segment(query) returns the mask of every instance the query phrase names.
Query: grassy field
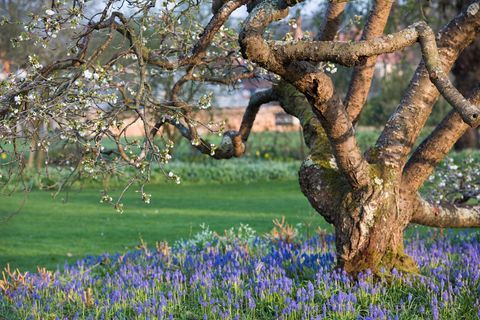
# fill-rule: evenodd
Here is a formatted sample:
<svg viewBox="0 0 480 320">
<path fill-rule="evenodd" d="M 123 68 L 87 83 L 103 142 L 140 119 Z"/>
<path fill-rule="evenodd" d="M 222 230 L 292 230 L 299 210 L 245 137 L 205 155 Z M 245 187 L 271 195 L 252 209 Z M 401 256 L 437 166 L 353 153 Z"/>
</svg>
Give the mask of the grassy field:
<svg viewBox="0 0 480 320">
<path fill-rule="evenodd" d="M 312 229 L 318 226 L 327 227 L 323 219 L 313 212 L 307 201 L 300 192 L 297 181 L 271 181 L 255 183 L 171 185 L 173 184 L 151 185 L 145 190 L 153 195 L 151 205 L 143 204 L 134 191 L 128 192 L 124 202 L 125 210 L 123 214 L 116 213 L 111 207 L 99 203 L 100 194 L 99 189 L 87 189 L 71 193 L 66 204 L 59 199 L 52 200 L 50 193 L 43 191 L 32 191 L 28 196 L 22 209 L 5 222 L 5 218 L 16 211 L 22 203 L 24 197 L 21 193 L 10 196 L 1 195 L 0 223 L 0 268 L 8 263 L 21 269 L 32 270 L 38 265 L 54 268 L 67 260 L 72 262 L 90 254 L 121 252 L 132 248 L 140 242 L 140 238 L 153 245 L 158 239 L 171 241 L 188 237 L 200 230 L 200 224 L 204 223 L 219 232 L 246 222 L 259 232 L 267 232 L 272 228 L 272 220 L 284 215 L 289 223 L 312 223 Z"/>
<path fill-rule="evenodd" d="M 122 252 L 132 248 L 139 243 L 141 238 L 150 244 L 160 240 L 172 241 L 190 236 L 200 230 L 200 224 L 204 223 L 219 232 L 245 222 L 261 233 L 271 230 L 273 219 L 284 215 L 291 224 L 302 222 L 312 224 L 312 231 L 319 225 L 327 229 L 326 223 L 313 210 L 300 192 L 296 179 L 299 162 L 295 160 L 295 152 L 301 150 L 298 132 L 280 134 L 269 132 L 252 136 L 250 154 L 243 160 L 239 159 L 222 162 L 207 159 L 194 163 L 173 163 L 167 168 L 182 176 L 182 181 L 197 182 L 178 185 L 165 183 L 163 174 L 155 174 L 155 184 L 147 186 L 145 193 L 151 193 L 153 197 L 150 205 L 143 204 L 134 188 L 128 192 L 123 202 L 126 210 L 123 214 L 116 213 L 110 206 L 99 203 L 101 187 L 92 187 L 93 183 L 80 182 L 88 187 L 70 193 L 67 202 L 62 202 L 62 195 L 53 200 L 49 192 L 41 191 L 31 182 L 34 190 L 27 195 L 16 193 L 10 196 L 0 194 L 0 268 L 9 262 L 13 266 L 32 271 L 37 265 L 55 268 L 67 260 L 71 262 L 90 254 Z M 359 141 L 363 148 L 375 141 L 378 132 L 363 130 Z M 194 160 L 189 150 L 179 150 L 179 159 Z M 468 154 L 461 153 L 454 156 L 461 160 Z M 480 153 L 468 153 L 480 160 Z M 124 183 L 113 183 L 113 185 L 124 185 Z"/>
</svg>

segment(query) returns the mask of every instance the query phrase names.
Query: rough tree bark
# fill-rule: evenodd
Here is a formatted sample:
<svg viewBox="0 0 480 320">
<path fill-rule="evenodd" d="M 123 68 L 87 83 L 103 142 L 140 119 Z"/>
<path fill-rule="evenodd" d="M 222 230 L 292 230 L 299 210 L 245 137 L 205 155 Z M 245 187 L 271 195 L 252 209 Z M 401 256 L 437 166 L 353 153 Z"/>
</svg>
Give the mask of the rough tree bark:
<svg viewBox="0 0 480 320">
<path fill-rule="evenodd" d="M 325 42 L 334 39 L 336 20 L 327 18 L 333 24 L 322 27 L 329 33 L 317 36 L 318 42 L 297 41 L 293 43 L 268 42 L 262 38 L 262 32 L 272 22 L 287 15 L 288 2 L 269 0 L 260 3 L 252 10 L 239 39 L 245 56 L 279 75 L 289 84 L 281 83 L 274 86 L 274 93 L 286 112 L 300 119 L 311 154 L 303 163 L 299 173 L 301 189 L 312 205 L 335 229 L 339 265 L 352 275 L 370 268 L 373 272 L 395 269 L 412 272 L 417 270 L 415 262 L 403 251 L 403 231 L 410 222 L 441 227 L 480 226 L 479 207 L 436 206 L 421 199 L 417 191 L 434 168 L 452 147 L 460 135 L 470 126 L 478 127 L 479 107 L 478 95 L 472 96 L 470 101 L 465 100 L 451 84 L 446 75 L 462 50 L 477 37 L 480 21 L 477 1 L 442 29 L 436 40 L 431 30 L 424 22 L 386 37 L 373 38 L 382 34 L 392 2 L 378 1 L 371 12 L 362 40 L 356 43 Z M 378 54 L 397 50 L 416 42 L 420 43 L 423 59 L 404 97 L 375 146 L 364 156 L 357 146 L 352 125 L 358 117 L 368 94 L 375 59 Z M 414 154 L 406 167 L 408 155 L 440 91 L 455 109 Z M 349 92 L 343 103 L 337 95 L 329 77 L 312 64 L 322 60 L 328 60 L 347 65 L 356 65 Z M 339 16 L 338 4 L 331 4 L 327 15 Z"/>
</svg>

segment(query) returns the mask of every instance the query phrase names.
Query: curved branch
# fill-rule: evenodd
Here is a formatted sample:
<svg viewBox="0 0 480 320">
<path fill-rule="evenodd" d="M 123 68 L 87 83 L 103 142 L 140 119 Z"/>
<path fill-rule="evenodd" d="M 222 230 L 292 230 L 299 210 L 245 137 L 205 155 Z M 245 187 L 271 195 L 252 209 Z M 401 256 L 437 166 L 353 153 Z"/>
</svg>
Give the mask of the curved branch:
<svg viewBox="0 0 480 320">
<path fill-rule="evenodd" d="M 330 41 L 313 41 L 301 40 L 288 42 L 282 41 L 269 41 L 268 43 L 272 48 L 274 54 L 274 58 L 278 61 L 295 61 L 295 60 L 316 62 L 327 61 L 338 63 L 345 66 L 351 67 L 364 64 L 368 57 L 374 56 L 386 53 L 391 53 L 413 45 L 418 40 L 417 23 L 410 26 L 398 32 L 380 37 L 352 42 Z"/>
<path fill-rule="evenodd" d="M 225 131 L 221 144 L 216 148 L 205 139 L 200 139 L 193 143 L 195 136 L 189 128 L 177 120 L 166 116 L 156 123 L 150 134 L 152 138 L 155 136 L 161 126 L 165 123 L 169 123 L 176 127 L 179 130 L 183 137 L 192 142 L 193 146 L 202 153 L 210 156 L 216 159 L 228 159 L 234 157 L 240 157 L 246 152 L 245 142 L 247 141 L 257 114 L 261 105 L 277 100 L 277 98 L 272 89 L 271 89 L 254 93 L 250 98 L 249 103 L 244 114 L 240 127 L 238 131 Z"/>
<path fill-rule="evenodd" d="M 354 129 L 349 117 L 341 101 L 338 97 L 334 97 L 322 105 L 320 110 L 316 108 L 314 111 L 322 124 L 333 150 L 338 166 L 345 176 L 351 186 L 355 189 L 359 189 L 367 185 L 371 182 L 369 175 L 369 164 L 365 159 L 357 143 L 354 133 Z"/>
<path fill-rule="evenodd" d="M 410 158 L 404 169 L 402 183 L 406 186 L 406 190 L 410 190 L 415 191 L 419 189 L 434 170 L 435 168 L 444 158 L 453 147 L 456 142 L 464 133 L 468 129 L 468 125 L 464 122 L 459 114 L 455 111 L 451 111 L 427 138 L 423 141 Z M 480 104 L 480 87 L 478 87 L 470 98 L 471 104 Z"/>
<path fill-rule="evenodd" d="M 243 142 L 247 141 L 254 123 L 257 114 L 261 106 L 261 105 L 277 100 L 277 96 L 274 94 L 273 89 L 268 89 L 268 90 L 257 92 L 253 94 L 250 98 L 249 103 L 243 116 L 239 131 L 238 132 L 240 137 Z"/>
<path fill-rule="evenodd" d="M 369 167 L 356 142 L 352 125 L 341 102 L 335 97 L 332 81 L 328 76 L 306 61 L 299 61 L 295 56 L 290 59 L 285 59 L 277 52 L 277 48 L 270 45 L 263 37 L 264 30 L 271 22 L 283 18 L 287 15 L 288 4 L 282 1 L 266 0 L 254 7 L 244 24 L 240 37 L 240 43 L 244 56 L 277 74 L 295 86 L 295 88 L 305 95 L 313 108 L 313 112 L 320 121 L 325 131 L 334 152 L 338 165 L 352 188 L 361 188 L 370 182 L 368 171 Z M 323 45 L 330 42 L 317 42 Z M 293 44 L 304 43 L 303 41 L 298 41 Z"/>
<path fill-rule="evenodd" d="M 363 107 L 366 101 L 371 84 L 375 68 L 377 57 L 374 56 L 367 59 L 364 65 L 355 67 L 352 76 L 348 91 L 344 101 L 345 107 L 353 123 L 357 122 Z M 388 19 L 393 2 L 394 1 L 376 1 L 370 14 L 362 35 L 362 39 L 365 40 L 380 36 L 383 32 Z"/>
<path fill-rule="evenodd" d="M 404 94 L 402 101 L 388 121 L 375 146 L 375 157 L 372 161 L 380 162 L 399 173 L 403 166 L 411 149 L 425 124 L 439 93 L 432 81 L 423 61 L 418 67 L 414 76 Z M 453 64 L 463 49 L 475 39 L 480 29 L 480 14 L 474 15 L 469 14 L 467 9 L 446 25 L 437 36 L 439 51 L 438 60 L 444 72 L 448 73 Z M 478 1 L 471 5 L 478 5 Z"/>
<path fill-rule="evenodd" d="M 336 168 L 332 150 L 326 134 L 318 118 L 314 113 L 310 104 L 306 97 L 293 86 L 285 81 L 280 81 L 272 87 L 278 99 L 279 103 L 285 112 L 299 119 L 302 128 L 305 141 L 310 150 L 310 154 L 303 163 L 299 171 L 299 180 L 302 191 L 312 205 L 329 223 L 333 223 L 338 215 L 338 204 L 345 195 L 351 191 L 349 184 L 342 173 Z"/>
<path fill-rule="evenodd" d="M 263 43 L 267 54 L 261 56 L 257 54 L 253 56 L 262 60 L 267 58 L 275 60 L 275 65 L 266 65 L 271 70 L 285 77 L 290 77 L 285 69 L 276 65 L 287 65 L 291 61 L 308 61 L 317 62 L 326 60 L 336 62 L 348 66 L 352 66 L 365 63 L 369 58 L 380 54 L 393 52 L 411 45 L 418 41 L 421 46 L 424 61 L 430 79 L 445 98 L 459 113 L 464 121 L 472 127 L 477 126 L 480 122 L 480 107 L 470 104 L 452 84 L 441 66 L 434 34 L 430 27 L 424 22 L 419 22 L 399 32 L 382 37 L 355 42 L 341 42 L 331 41 L 327 42 L 309 41 L 295 41 L 290 43 L 280 42 Z M 353 109 L 352 115 L 357 115 L 362 106 L 357 104 Z M 366 92 L 361 94 L 356 91 L 359 97 L 365 99 Z M 372 65 L 365 69 L 373 72 Z M 361 86 L 357 83 L 357 89 Z"/>
<path fill-rule="evenodd" d="M 352 66 L 365 63 L 369 58 L 380 54 L 393 52 L 411 45 L 416 41 L 420 42 L 423 56 L 430 79 L 445 98 L 460 114 L 465 122 L 473 127 L 480 123 L 480 108 L 469 103 L 453 85 L 440 65 L 434 34 L 430 27 L 425 22 L 419 22 L 399 32 L 382 37 L 350 43 L 330 41 L 332 42 L 296 41 L 292 43 L 274 42 L 272 52 L 268 56 L 273 56 L 276 62 L 284 65 L 291 61 L 312 61 L 317 62 L 326 60 L 333 61 L 348 66 Z M 366 83 L 357 83 L 356 88 L 357 96 L 354 98 L 366 98 L 367 91 L 360 94 L 359 88 Z M 353 108 L 352 116 L 357 116 L 362 105 L 356 104 Z M 286 77 L 285 71 L 280 68 L 271 70 Z M 373 70 L 371 65 L 364 68 L 372 74 Z M 348 95 L 347 103 L 352 96 Z"/>
<path fill-rule="evenodd" d="M 271 2 L 265 2 L 265 8 L 252 13 L 260 16 L 252 20 L 244 27 L 246 31 L 241 39 L 242 46 L 248 58 L 252 59 L 271 71 L 275 72 L 296 85 L 301 91 L 317 99 L 319 93 L 325 94 L 327 98 L 330 92 L 320 92 L 311 88 L 311 80 L 305 79 L 306 73 L 313 74 L 315 79 L 323 75 L 299 62 L 291 63 L 291 61 L 308 61 L 317 62 L 327 60 L 337 62 L 344 65 L 351 66 L 364 62 L 366 58 L 383 53 L 393 52 L 411 45 L 416 42 L 420 42 L 425 63 L 431 80 L 446 99 L 460 114 L 465 122 L 472 126 L 476 126 L 480 121 L 480 108 L 470 104 L 451 83 L 440 65 L 434 34 L 429 26 L 423 22 L 419 22 L 399 32 L 382 37 L 350 43 L 342 42 L 295 41 L 291 43 L 277 42 L 266 42 L 261 35 L 263 29 L 255 27 L 268 11 L 271 17 L 263 20 L 269 21 L 284 16 L 281 5 L 273 6 Z M 297 71 L 303 71 L 299 77 Z M 323 101 L 329 100 L 322 97 Z M 262 28 L 266 27 L 262 24 Z M 319 88 L 318 84 L 315 88 Z"/>
<path fill-rule="evenodd" d="M 480 205 L 455 205 L 447 203 L 442 203 L 437 205 L 426 201 L 419 196 L 418 196 L 415 202 L 415 208 L 411 223 L 434 227 L 445 228 L 455 228 L 476 227 L 480 227 Z"/>
<path fill-rule="evenodd" d="M 338 31 L 341 20 L 342 14 L 347 2 L 337 3 L 330 2 L 320 30 L 315 39 L 319 41 L 333 41 Z"/>
<path fill-rule="evenodd" d="M 304 95 L 297 90 L 294 86 L 284 81 L 278 81 L 272 88 L 278 99 L 280 105 L 286 113 L 296 117 L 300 122 L 303 132 L 304 141 L 309 149 L 312 156 L 316 161 L 322 161 L 327 163 L 332 159 L 333 154 L 324 129 L 316 115 L 315 115 L 309 102 Z"/>
<path fill-rule="evenodd" d="M 428 70 L 430 79 L 442 95 L 455 109 L 466 123 L 472 127 L 477 127 L 480 123 L 480 108 L 466 100 L 460 92 L 455 88 L 442 68 L 439 60 L 439 56 L 434 33 L 428 25 L 422 24 L 417 27 L 418 33 L 426 68 Z"/>
</svg>

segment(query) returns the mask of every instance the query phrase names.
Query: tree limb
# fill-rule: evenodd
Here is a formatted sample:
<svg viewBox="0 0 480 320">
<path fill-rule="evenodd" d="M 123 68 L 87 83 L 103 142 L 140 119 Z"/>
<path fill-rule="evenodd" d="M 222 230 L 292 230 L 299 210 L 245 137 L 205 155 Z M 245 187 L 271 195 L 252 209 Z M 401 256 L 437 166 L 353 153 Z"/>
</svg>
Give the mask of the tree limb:
<svg viewBox="0 0 480 320">
<path fill-rule="evenodd" d="M 441 67 L 434 33 L 426 24 L 422 24 L 417 27 L 418 33 L 426 68 L 428 70 L 430 79 L 442 95 L 460 115 L 464 121 L 466 123 L 472 127 L 477 127 L 480 123 L 480 111 L 479 107 L 472 104 L 467 100 L 463 96 L 453 85 L 446 74 Z"/>
<path fill-rule="evenodd" d="M 330 41 L 334 40 L 339 28 L 341 21 L 342 14 L 346 5 L 346 2 L 340 3 L 336 3 L 330 2 L 328 6 L 327 11 L 321 26 L 320 31 L 316 36 L 315 40 L 320 41 Z"/>
<path fill-rule="evenodd" d="M 415 202 L 415 208 L 411 222 L 417 224 L 434 227 L 445 228 L 455 228 L 476 227 L 480 227 L 480 205 L 472 206 L 474 205 L 455 205 L 447 203 L 435 204 L 426 201 L 419 196 L 418 196 Z"/>
<path fill-rule="evenodd" d="M 257 114 L 261 106 L 261 105 L 277 100 L 277 97 L 274 93 L 272 89 L 268 89 L 268 90 L 256 92 L 251 96 L 247 107 L 243 116 L 239 131 L 238 132 L 240 137 L 243 142 L 247 141 L 254 123 Z"/>
<path fill-rule="evenodd" d="M 350 118 L 354 124 L 358 121 L 359 116 L 367 98 L 374 72 L 377 58 L 375 55 L 366 59 L 365 64 L 355 67 L 352 76 L 349 88 L 346 96 L 344 102 L 345 107 L 348 113 Z M 393 1 L 376 1 L 370 14 L 362 35 L 362 40 L 370 39 L 382 35 L 389 16 Z"/>
<path fill-rule="evenodd" d="M 464 122 L 459 114 L 455 111 L 451 111 L 427 138 L 423 141 L 410 158 L 404 169 L 403 176 L 403 183 L 407 190 L 415 191 L 419 189 L 434 170 L 436 166 L 440 163 L 452 148 L 458 139 L 462 136 L 469 126 Z M 469 99 L 472 104 L 480 104 L 480 87 L 478 87 Z"/>
<path fill-rule="evenodd" d="M 417 24 L 414 24 L 404 29 L 395 33 L 371 39 L 352 42 L 330 41 L 311 41 L 303 40 L 287 42 L 283 41 L 269 41 L 268 43 L 272 48 L 272 54 L 277 61 L 309 61 L 313 62 L 330 61 L 349 67 L 363 65 L 368 57 L 374 56 L 386 53 L 391 53 L 413 45 L 418 39 Z"/>
<path fill-rule="evenodd" d="M 409 153 L 426 122 L 439 93 L 432 81 L 423 61 L 418 67 L 406 91 L 400 104 L 388 121 L 381 135 L 376 143 L 373 161 L 382 163 L 387 167 L 393 169 L 400 174 Z M 446 25 L 437 36 L 439 51 L 438 59 L 445 73 L 449 71 L 462 50 L 474 40 L 478 33 L 480 26 L 480 14 L 473 15 L 469 14 L 467 9 Z M 471 5 L 478 5 L 478 1 Z"/>
<path fill-rule="evenodd" d="M 352 125 L 341 102 L 335 97 L 332 81 L 326 74 L 320 71 L 311 64 L 300 58 L 284 59 L 283 55 L 277 53 L 277 47 L 273 47 L 263 37 L 264 30 L 271 22 L 285 17 L 288 13 L 288 4 L 282 1 L 266 0 L 254 7 L 244 24 L 240 37 L 240 44 L 245 57 L 278 74 L 284 79 L 294 85 L 309 101 L 315 114 L 324 128 L 335 155 L 339 168 L 346 177 L 352 188 L 360 188 L 369 183 L 368 165 L 356 143 Z M 294 44 L 311 42 L 298 41 Z M 332 52 L 330 47 L 326 52 Z M 316 42 L 324 44 L 328 42 Z"/>
<path fill-rule="evenodd" d="M 198 141 L 194 142 L 195 136 L 189 128 L 176 119 L 171 117 L 165 116 L 158 122 L 157 122 L 152 130 L 151 135 L 155 136 L 161 126 L 165 123 L 169 123 L 176 127 L 182 135 L 183 137 L 192 142 L 193 146 L 202 153 L 210 156 L 216 159 L 228 159 L 234 157 L 240 157 L 246 152 L 245 143 L 247 141 L 257 114 L 261 105 L 271 102 L 276 100 L 276 96 L 271 89 L 254 93 L 250 98 L 249 103 L 245 111 L 240 127 L 238 131 L 225 131 L 221 144 L 216 148 L 205 139 L 198 139 Z"/>
<path fill-rule="evenodd" d="M 339 168 L 344 174 L 352 188 L 359 189 L 367 185 L 371 180 L 369 176 L 369 165 L 365 159 L 357 143 L 354 133 L 354 129 L 349 117 L 341 101 L 338 97 L 334 97 L 314 111 L 317 115 L 326 133 L 329 140 Z"/>
</svg>

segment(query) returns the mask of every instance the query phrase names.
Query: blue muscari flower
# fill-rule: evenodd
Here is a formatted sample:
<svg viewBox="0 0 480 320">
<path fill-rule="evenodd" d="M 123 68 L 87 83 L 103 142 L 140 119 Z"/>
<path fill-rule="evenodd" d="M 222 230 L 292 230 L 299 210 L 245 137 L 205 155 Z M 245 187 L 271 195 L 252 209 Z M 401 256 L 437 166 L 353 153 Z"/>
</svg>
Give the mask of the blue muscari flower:
<svg viewBox="0 0 480 320">
<path fill-rule="evenodd" d="M 311 240 L 301 244 L 290 245 L 279 243 L 266 250 L 262 249 L 249 254 L 234 245 L 223 251 L 206 247 L 200 250 L 196 248 L 174 248 L 168 261 L 160 255 L 145 256 L 141 251 L 127 253 L 122 261 L 112 255 L 108 258 L 89 257 L 73 265 L 65 267 L 65 271 L 55 273 L 54 277 L 45 279 L 35 274 L 28 276 L 35 290 L 20 288 L 8 293 L 18 310 L 32 310 L 32 301 L 38 301 L 41 310 L 58 310 L 60 305 L 48 297 L 62 292 L 65 296 L 72 293 L 78 294 L 102 280 L 101 289 L 97 288 L 94 303 L 105 306 L 101 312 L 112 310 L 109 306 L 120 303 L 124 306 L 135 307 L 138 312 L 144 312 L 146 317 L 163 318 L 168 303 L 176 305 L 183 302 L 191 293 L 195 298 L 206 294 L 205 302 L 215 317 L 227 315 L 230 307 L 240 310 L 244 308 L 254 309 L 259 301 L 274 294 L 288 302 L 278 313 L 300 311 L 297 316 L 307 319 L 327 316 L 327 306 L 312 306 L 316 291 L 319 296 L 327 296 L 337 305 L 332 307 L 332 311 L 356 313 L 358 295 L 375 295 L 379 292 L 385 292 L 385 282 L 372 283 L 369 272 L 360 275 L 358 282 L 354 281 L 343 272 L 330 271 L 334 264 L 332 243 L 327 244 L 328 248 L 322 255 L 316 246 L 321 246 L 321 241 Z M 407 250 L 416 252 L 420 265 L 424 266 L 427 277 L 408 277 L 398 274 L 406 288 L 426 288 L 431 299 L 437 293 L 442 299 L 439 303 L 432 299 L 432 315 L 455 295 L 465 290 L 473 295 L 478 295 L 480 289 L 478 283 L 479 276 L 478 267 L 480 247 L 478 241 L 462 244 L 455 244 L 448 240 L 440 241 L 433 246 L 433 253 L 430 257 L 424 240 L 406 246 Z M 401 313 L 403 309 L 401 302 L 390 311 L 382 308 L 372 309 L 366 318 L 376 319 L 375 315 L 391 319 L 389 312 Z M 85 270 L 96 261 L 101 261 L 104 266 L 115 266 L 112 272 L 108 272 L 103 276 Z M 313 282 L 302 282 L 300 274 L 308 269 L 314 269 L 316 274 Z M 331 262 L 324 264 L 318 262 L 327 255 L 332 256 Z M 413 296 L 410 292 L 406 301 L 413 302 Z M 213 295 L 213 290 L 221 289 L 220 295 Z M 451 259 L 449 255 L 459 255 L 459 259 Z M 120 311 L 117 318 L 123 318 Z M 103 313 L 97 318 L 105 318 Z M 64 276 L 68 281 L 60 280 Z"/>
</svg>

